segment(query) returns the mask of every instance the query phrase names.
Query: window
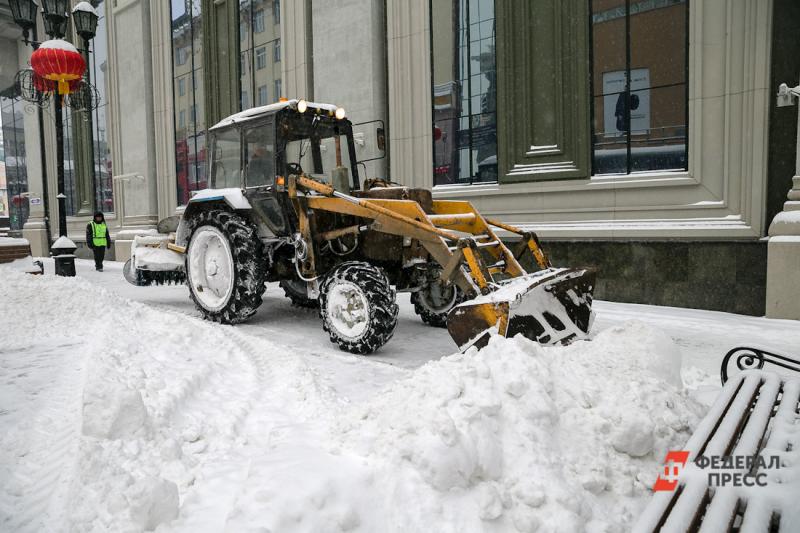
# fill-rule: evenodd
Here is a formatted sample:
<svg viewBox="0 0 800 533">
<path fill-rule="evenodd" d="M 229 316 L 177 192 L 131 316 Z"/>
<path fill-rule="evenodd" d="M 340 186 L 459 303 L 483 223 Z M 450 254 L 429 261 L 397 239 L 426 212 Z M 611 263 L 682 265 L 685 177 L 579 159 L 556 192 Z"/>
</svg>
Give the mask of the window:
<svg viewBox="0 0 800 533">
<path fill-rule="evenodd" d="M 591 0 L 593 118 L 592 122 L 593 174 L 627 174 L 640 171 L 687 170 L 688 80 L 687 69 L 688 39 L 687 35 L 688 7 L 686 0 Z"/>
<path fill-rule="evenodd" d="M 181 102 L 174 102 L 176 128 L 175 137 L 176 179 L 177 196 L 179 205 L 184 205 L 189 201 L 191 191 L 207 188 L 206 168 L 205 124 L 203 82 L 203 63 L 198 59 L 203 55 L 194 53 L 200 51 L 202 46 L 202 0 L 171 0 L 171 12 L 172 44 L 176 59 L 173 68 L 174 90 L 176 97 L 182 97 Z M 187 109 L 190 115 L 187 123 Z M 178 59 L 185 59 L 181 63 Z"/>
<path fill-rule="evenodd" d="M 442 30 L 432 37 L 432 82 L 434 149 L 434 184 L 439 185 L 497 181 L 497 131 L 496 106 L 497 92 L 495 66 L 495 0 L 431 0 L 431 25 Z"/>
<path fill-rule="evenodd" d="M 280 39 L 276 39 L 274 42 L 273 47 L 273 61 L 276 63 L 281 61 L 281 43 Z"/>
<path fill-rule="evenodd" d="M 177 49 L 176 57 L 176 61 L 178 65 L 184 65 L 187 61 L 188 57 L 188 53 L 187 48 L 183 47 Z"/>
<path fill-rule="evenodd" d="M 254 12 L 253 19 L 254 33 L 260 33 L 264 32 L 265 28 L 264 11 L 263 9 L 259 9 Z"/>
<path fill-rule="evenodd" d="M 267 87 L 265 84 L 264 86 L 262 86 L 258 87 L 258 101 L 257 105 L 262 106 L 266 105 L 268 100 Z"/>
<path fill-rule="evenodd" d="M 274 83 L 274 91 L 275 99 L 277 100 L 281 98 L 282 94 L 282 81 L 281 79 L 277 79 Z"/>
<path fill-rule="evenodd" d="M 214 139 L 212 152 L 213 156 L 211 164 L 212 187 L 217 188 L 237 188 L 241 187 L 241 175 L 240 171 L 241 145 L 239 130 L 233 128 L 216 135 Z"/>
<path fill-rule="evenodd" d="M 275 148 L 274 143 L 274 130 L 271 124 L 263 124 L 245 131 L 245 159 L 246 187 L 269 186 L 273 184 L 275 176 L 274 163 Z"/>
<path fill-rule="evenodd" d="M 274 0 L 273 5 L 273 16 L 275 24 L 279 24 L 280 22 L 280 0 Z"/>
<path fill-rule="evenodd" d="M 256 50 L 256 69 L 259 70 L 266 68 L 267 59 L 266 52 L 266 47 L 261 47 Z"/>
</svg>

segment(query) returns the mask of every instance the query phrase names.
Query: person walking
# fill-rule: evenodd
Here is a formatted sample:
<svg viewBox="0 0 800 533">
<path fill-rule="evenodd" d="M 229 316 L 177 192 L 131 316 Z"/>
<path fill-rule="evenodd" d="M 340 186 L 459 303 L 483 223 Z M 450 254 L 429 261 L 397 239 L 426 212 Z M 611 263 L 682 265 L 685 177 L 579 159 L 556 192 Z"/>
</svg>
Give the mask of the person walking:
<svg viewBox="0 0 800 533">
<path fill-rule="evenodd" d="M 103 262 L 105 254 L 105 250 L 111 247 L 111 240 L 109 231 L 105 222 L 104 216 L 102 212 L 98 212 L 94 214 L 93 220 L 86 226 L 86 238 L 87 246 L 93 250 L 96 271 L 103 272 Z"/>
</svg>

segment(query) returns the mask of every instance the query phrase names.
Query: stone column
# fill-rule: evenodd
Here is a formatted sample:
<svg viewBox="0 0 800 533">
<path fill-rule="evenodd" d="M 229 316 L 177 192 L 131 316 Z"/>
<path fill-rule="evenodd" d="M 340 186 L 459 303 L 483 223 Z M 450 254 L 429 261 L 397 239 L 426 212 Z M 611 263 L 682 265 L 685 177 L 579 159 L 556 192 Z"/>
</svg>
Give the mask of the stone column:
<svg viewBox="0 0 800 533">
<path fill-rule="evenodd" d="M 793 180 L 793 187 L 788 194 L 788 200 L 784 205 L 784 209 L 773 220 L 769 230 L 767 277 L 766 316 L 770 318 L 779 318 L 800 320 L 800 113 L 798 113 L 798 137 L 796 171 Z"/>
<path fill-rule="evenodd" d="M 313 94 L 316 101 L 330 103 L 344 107 L 350 121 L 354 123 L 354 136 L 356 140 L 356 157 L 360 160 L 367 160 L 379 157 L 383 154 L 377 147 L 377 124 L 362 124 L 378 120 L 386 120 L 386 95 L 385 72 L 386 35 L 384 29 L 385 16 L 383 3 L 370 0 L 327 0 L 313 3 L 312 17 L 313 23 Z M 386 177 L 386 159 L 378 159 L 365 163 L 359 170 L 361 182 L 366 178 Z"/>
<path fill-rule="evenodd" d="M 315 98 L 313 91 L 313 63 L 311 52 L 313 44 L 313 32 L 311 22 L 311 0 L 294 0 L 289 2 L 285 1 L 280 3 L 281 15 L 281 56 L 283 85 L 282 90 L 284 98 L 303 98 L 311 100 Z"/>
<path fill-rule="evenodd" d="M 430 188 L 433 184 L 433 131 L 431 98 L 430 5 L 427 0 L 386 0 L 387 33 L 389 148 L 390 179 L 408 186 Z"/>
<path fill-rule="evenodd" d="M 23 237 L 27 239 L 31 246 L 32 256 L 47 256 L 49 249 L 45 219 L 48 215 L 44 208 L 44 189 L 42 167 L 42 151 L 47 149 L 40 142 L 39 124 L 38 115 L 39 111 L 36 106 L 19 99 L 16 105 L 20 106 L 24 111 L 24 126 L 27 178 L 28 203 L 30 207 L 29 216 L 22 229 Z M 18 40 L 17 44 L 19 63 L 18 70 L 26 66 L 33 49 Z M 51 194 L 49 207 L 54 215 L 50 220 L 57 220 L 57 207 Z M 43 123 L 45 130 L 52 122 L 52 114 L 44 111 Z M 38 31 L 43 34 L 41 27 Z"/>
</svg>

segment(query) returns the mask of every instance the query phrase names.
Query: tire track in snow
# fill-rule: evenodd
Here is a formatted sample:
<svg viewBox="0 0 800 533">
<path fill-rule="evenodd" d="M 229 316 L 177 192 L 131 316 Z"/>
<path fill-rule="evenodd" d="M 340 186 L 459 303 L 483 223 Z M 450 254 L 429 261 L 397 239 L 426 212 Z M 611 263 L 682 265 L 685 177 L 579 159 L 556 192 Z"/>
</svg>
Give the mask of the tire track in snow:
<svg viewBox="0 0 800 533">
<path fill-rule="evenodd" d="M 65 503 L 75 474 L 80 432 L 80 412 L 84 367 L 82 357 L 73 357 L 77 343 L 66 343 L 59 349 L 44 349 L 34 341 L 30 349 L 1 354 L 3 371 L 2 387 L 6 390 L 12 388 L 25 399 L 16 403 L 16 412 L 7 408 L 4 417 L 13 417 L 12 429 L 6 432 L 0 440 L 1 457 L 0 464 L 0 476 L 2 487 L 0 491 L 0 529 L 9 531 L 32 532 L 52 529 L 61 523 Z M 6 374 L 9 369 L 28 367 L 27 376 L 20 372 L 11 377 Z M 36 361 L 23 367 L 14 364 L 26 360 Z"/>
</svg>

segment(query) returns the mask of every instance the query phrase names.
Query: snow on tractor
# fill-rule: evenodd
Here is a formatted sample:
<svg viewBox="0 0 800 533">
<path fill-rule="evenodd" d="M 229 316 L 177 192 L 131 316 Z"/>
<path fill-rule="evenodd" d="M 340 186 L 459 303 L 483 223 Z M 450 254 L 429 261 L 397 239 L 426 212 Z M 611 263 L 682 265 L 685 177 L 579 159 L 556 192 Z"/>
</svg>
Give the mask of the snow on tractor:
<svg viewBox="0 0 800 533">
<path fill-rule="evenodd" d="M 591 325 L 595 271 L 585 268 L 553 268 L 534 234 L 484 217 L 467 201 L 433 200 L 430 190 L 400 186 L 376 178 L 360 183 L 352 125 L 341 108 L 296 99 L 244 111 L 221 121 L 208 132 L 208 175 L 212 188 L 199 191 L 191 199 L 177 224 L 161 223 L 160 235 L 137 236 L 126 271 L 127 280 L 138 285 L 186 281 L 193 301 L 207 319 L 232 324 L 248 320 L 260 306 L 266 282 L 277 281 L 295 305 L 318 308 L 326 333 L 343 350 L 364 355 L 376 351 L 392 337 L 397 321 L 396 291 L 408 291 L 419 318 L 431 326 L 446 327 L 460 348 L 485 345 L 492 333 L 508 336 L 519 334 L 543 344 L 561 343 L 586 335 Z M 521 237 L 513 250 L 504 244 L 493 227 Z M 521 265 L 526 262 L 536 266 L 529 272 Z"/>
</svg>

